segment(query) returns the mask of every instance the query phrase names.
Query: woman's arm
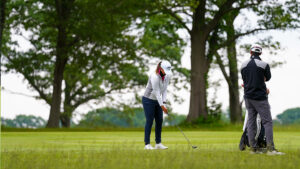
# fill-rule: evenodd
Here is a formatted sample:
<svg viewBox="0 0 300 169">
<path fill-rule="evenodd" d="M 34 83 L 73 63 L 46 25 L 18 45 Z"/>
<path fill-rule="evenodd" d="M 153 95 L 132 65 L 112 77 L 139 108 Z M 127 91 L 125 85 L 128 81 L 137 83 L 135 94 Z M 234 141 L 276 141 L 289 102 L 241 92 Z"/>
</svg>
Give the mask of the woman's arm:
<svg viewBox="0 0 300 169">
<path fill-rule="evenodd" d="M 167 115 L 168 111 L 164 105 L 163 106 L 163 101 L 161 97 L 160 89 L 159 84 L 159 77 L 154 75 L 152 75 L 151 78 L 151 82 L 153 90 L 152 92 L 153 92 L 156 97 L 157 100 L 163 111 L 164 111 Z M 164 98 L 166 96 L 165 94 Z"/>
<path fill-rule="evenodd" d="M 161 107 L 163 105 L 163 103 L 160 92 L 159 81 L 159 77 L 155 75 L 151 75 L 151 82 L 153 90 L 154 91 L 152 91 L 154 95 L 155 95 L 158 102 Z"/>
</svg>

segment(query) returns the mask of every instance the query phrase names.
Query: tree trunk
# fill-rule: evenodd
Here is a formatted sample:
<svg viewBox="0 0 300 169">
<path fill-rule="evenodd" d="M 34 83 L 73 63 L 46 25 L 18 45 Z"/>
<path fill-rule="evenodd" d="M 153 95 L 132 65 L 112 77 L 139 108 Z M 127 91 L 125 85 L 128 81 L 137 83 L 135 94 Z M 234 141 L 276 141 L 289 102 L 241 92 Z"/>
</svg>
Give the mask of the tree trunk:
<svg viewBox="0 0 300 169">
<path fill-rule="evenodd" d="M 64 112 L 60 115 L 60 119 L 62 126 L 62 127 L 66 128 L 70 128 L 71 122 L 72 114 L 76 108 L 76 107 L 71 105 L 70 102 L 68 102 L 66 103 L 65 101 L 64 106 Z"/>
<path fill-rule="evenodd" d="M 242 112 L 240 104 L 239 91 L 239 89 L 234 87 L 229 87 L 229 91 L 230 107 L 230 117 L 231 123 L 237 123 L 242 121 Z"/>
<path fill-rule="evenodd" d="M 64 105 L 64 112 L 61 114 L 60 119 L 62 126 L 62 127 L 66 128 L 70 128 L 71 123 L 71 119 L 73 111 L 76 109 L 75 107 L 71 105 L 71 88 L 68 82 L 69 81 L 65 81 L 65 86 L 66 84 L 64 92 L 65 96 Z"/>
<path fill-rule="evenodd" d="M 56 48 L 56 58 L 54 74 L 53 88 L 51 105 L 49 119 L 47 124 L 46 127 L 51 128 L 58 128 L 59 126 L 60 114 L 61 103 L 62 85 L 63 77 L 65 66 L 67 62 L 67 54 L 68 50 L 67 41 L 67 34 L 66 29 L 67 21 L 69 16 L 70 6 L 67 1 L 55 0 L 56 5 L 56 9 L 58 20 L 58 24 L 57 26 L 58 32 Z"/>
<path fill-rule="evenodd" d="M 229 69 L 230 79 L 231 83 L 227 85 L 229 85 L 229 89 L 230 111 L 230 115 L 231 123 L 235 123 L 243 121 L 242 120 L 242 113 L 240 103 L 239 93 L 238 76 L 237 60 L 236 55 L 236 50 L 235 43 L 234 43 L 229 46 L 228 47 L 228 53 L 227 51 L 229 62 Z"/>
<path fill-rule="evenodd" d="M 66 128 L 70 128 L 71 120 L 70 116 L 68 114 L 70 113 L 67 112 L 63 112 L 65 113 L 61 114 L 60 119 L 62 126 L 62 127 Z"/>
<path fill-rule="evenodd" d="M 236 42 L 234 40 L 234 42 L 227 46 L 227 55 L 229 62 L 229 76 L 230 83 L 228 83 L 229 88 L 229 92 L 230 116 L 231 123 L 237 123 L 242 121 L 242 112 L 240 104 L 239 92 L 238 77 L 238 71 L 236 46 Z M 228 28 L 226 32 L 227 33 L 227 37 L 234 37 L 235 35 L 235 31 L 233 23 L 236 16 L 237 15 L 233 16 L 231 17 L 233 18 L 227 18 L 226 20 L 227 28 Z"/>
<path fill-rule="evenodd" d="M 60 113 L 61 101 L 62 87 L 63 75 L 66 62 L 66 59 L 62 59 L 60 54 L 57 54 L 55 68 L 54 75 L 52 100 L 51 105 L 49 118 L 46 127 L 51 128 L 57 128 L 59 127 Z"/>
<path fill-rule="evenodd" d="M 199 118 L 200 117 L 206 119 L 208 114 L 207 111 L 207 105 L 206 80 L 209 67 L 207 64 L 207 62 L 205 54 L 205 44 L 206 40 L 201 37 L 201 32 L 199 31 L 193 31 L 191 35 L 191 89 L 189 115 L 188 113 L 187 121 L 190 122 Z"/>
</svg>

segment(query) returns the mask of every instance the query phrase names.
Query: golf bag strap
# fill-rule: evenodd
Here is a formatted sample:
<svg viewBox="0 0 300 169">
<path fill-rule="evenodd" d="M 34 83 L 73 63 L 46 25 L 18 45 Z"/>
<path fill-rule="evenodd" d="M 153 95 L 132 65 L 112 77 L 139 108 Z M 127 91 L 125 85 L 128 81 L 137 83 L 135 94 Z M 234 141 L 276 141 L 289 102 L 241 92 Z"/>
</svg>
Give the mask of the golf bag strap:
<svg viewBox="0 0 300 169">
<path fill-rule="evenodd" d="M 248 112 L 246 110 L 245 116 L 243 128 L 243 131 L 247 130 L 246 129 L 248 118 Z"/>
<path fill-rule="evenodd" d="M 257 130 L 255 138 L 255 140 L 258 140 L 259 134 L 260 136 L 261 128 L 261 118 L 259 114 L 257 114 L 257 120 L 256 118 L 257 126 Z"/>
</svg>

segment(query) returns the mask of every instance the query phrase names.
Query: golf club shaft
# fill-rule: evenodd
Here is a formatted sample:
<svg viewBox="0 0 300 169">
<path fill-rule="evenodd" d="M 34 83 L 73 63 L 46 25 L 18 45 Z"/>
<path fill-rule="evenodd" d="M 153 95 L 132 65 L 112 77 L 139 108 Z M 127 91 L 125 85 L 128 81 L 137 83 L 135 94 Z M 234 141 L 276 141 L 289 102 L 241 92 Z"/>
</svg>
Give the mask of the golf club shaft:
<svg viewBox="0 0 300 169">
<path fill-rule="evenodd" d="M 189 140 L 181 129 L 177 124 L 176 126 L 185 138 L 188 142 L 189 145 L 192 146 L 190 140 Z"/>
<path fill-rule="evenodd" d="M 179 126 L 175 124 L 175 125 L 185 138 L 187 141 L 190 147 L 191 145 L 193 147 L 190 141 L 187 137 Z M 169 116 L 172 114 L 167 114 Z"/>
</svg>

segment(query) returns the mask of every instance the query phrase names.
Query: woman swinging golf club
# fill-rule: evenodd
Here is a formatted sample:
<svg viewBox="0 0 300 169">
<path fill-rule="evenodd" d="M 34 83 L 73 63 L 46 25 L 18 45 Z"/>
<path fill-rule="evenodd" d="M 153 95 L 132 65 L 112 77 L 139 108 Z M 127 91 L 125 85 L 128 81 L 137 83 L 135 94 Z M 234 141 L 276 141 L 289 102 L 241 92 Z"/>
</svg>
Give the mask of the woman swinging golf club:
<svg viewBox="0 0 300 169">
<path fill-rule="evenodd" d="M 145 139 L 144 137 L 145 145 L 145 149 L 149 150 L 156 149 L 166 149 L 169 147 L 164 146 L 161 142 L 161 135 L 163 119 L 163 112 L 167 114 L 168 111 L 165 105 L 166 103 L 167 87 L 169 83 L 172 74 L 171 69 L 171 64 L 167 61 L 162 61 L 158 63 L 155 73 L 154 71 L 150 76 L 147 85 L 146 90 L 142 99 L 142 102 L 145 114 L 146 119 L 145 130 Z M 152 125 L 155 118 L 155 134 L 156 140 L 155 138 L 156 144 L 154 149 L 150 143 L 150 137 Z"/>
</svg>

